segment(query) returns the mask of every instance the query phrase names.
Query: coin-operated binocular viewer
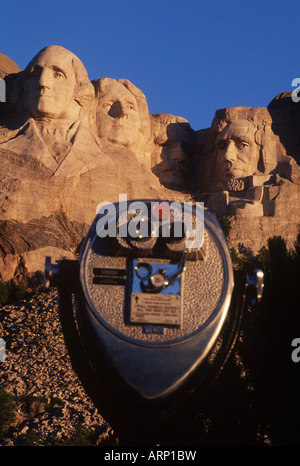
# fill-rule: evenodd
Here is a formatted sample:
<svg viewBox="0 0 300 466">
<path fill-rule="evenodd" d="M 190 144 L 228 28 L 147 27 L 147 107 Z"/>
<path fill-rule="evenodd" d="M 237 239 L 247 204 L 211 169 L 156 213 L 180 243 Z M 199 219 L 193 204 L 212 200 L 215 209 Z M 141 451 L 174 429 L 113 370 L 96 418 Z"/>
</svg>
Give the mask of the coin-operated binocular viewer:
<svg viewBox="0 0 300 466">
<path fill-rule="evenodd" d="M 176 423 L 183 412 L 185 416 L 205 403 L 206 393 L 218 376 L 230 354 L 237 336 L 242 315 L 246 285 L 246 277 L 235 276 L 226 242 L 215 216 L 202 208 L 200 204 L 151 201 L 135 201 L 130 204 L 110 204 L 100 210 L 84 241 L 78 261 L 63 260 L 53 265 L 50 258 L 46 259 L 45 286 L 56 286 L 58 290 L 60 316 L 66 344 L 74 368 L 95 405 L 119 436 L 121 443 L 150 444 L 166 439 L 171 442 L 176 441 Z"/>
</svg>

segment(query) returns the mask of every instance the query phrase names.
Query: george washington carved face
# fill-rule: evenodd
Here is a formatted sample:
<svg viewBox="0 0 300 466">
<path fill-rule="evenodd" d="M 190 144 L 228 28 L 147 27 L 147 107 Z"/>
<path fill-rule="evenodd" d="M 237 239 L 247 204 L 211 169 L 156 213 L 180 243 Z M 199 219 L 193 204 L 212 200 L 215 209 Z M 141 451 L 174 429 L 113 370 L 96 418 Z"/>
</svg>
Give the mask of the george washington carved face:
<svg viewBox="0 0 300 466">
<path fill-rule="evenodd" d="M 92 86 L 88 81 L 87 75 L 81 62 L 74 54 L 60 46 L 49 46 L 38 53 L 29 64 L 25 71 L 24 100 L 24 109 L 36 118 L 59 119 L 74 120 L 78 117 L 81 106 L 76 96 L 79 87 L 86 87 L 86 91 L 91 94 L 92 90 Z"/>
</svg>

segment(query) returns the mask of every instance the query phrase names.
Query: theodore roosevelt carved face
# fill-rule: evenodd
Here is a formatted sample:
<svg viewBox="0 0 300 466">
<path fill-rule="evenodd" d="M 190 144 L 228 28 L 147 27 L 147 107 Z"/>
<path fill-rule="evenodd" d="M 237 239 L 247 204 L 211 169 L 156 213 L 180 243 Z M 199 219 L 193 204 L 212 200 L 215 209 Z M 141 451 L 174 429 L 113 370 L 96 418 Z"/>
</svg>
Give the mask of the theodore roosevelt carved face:
<svg viewBox="0 0 300 466">
<path fill-rule="evenodd" d="M 177 187 L 184 187 L 187 181 L 187 176 L 189 165 L 189 154 L 191 150 L 192 140 L 192 131 L 187 121 L 182 118 L 167 114 L 157 114 L 152 116 L 154 132 L 154 141 L 158 149 L 153 152 L 152 157 L 152 172 L 157 175 L 160 181 L 164 186 Z"/>
</svg>

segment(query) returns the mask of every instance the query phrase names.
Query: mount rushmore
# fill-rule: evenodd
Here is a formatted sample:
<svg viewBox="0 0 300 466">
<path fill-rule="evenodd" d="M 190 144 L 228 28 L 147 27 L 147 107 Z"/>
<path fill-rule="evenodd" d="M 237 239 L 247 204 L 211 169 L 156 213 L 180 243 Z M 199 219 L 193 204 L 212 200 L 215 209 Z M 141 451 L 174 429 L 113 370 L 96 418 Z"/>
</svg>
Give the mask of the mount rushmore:
<svg viewBox="0 0 300 466">
<path fill-rule="evenodd" d="M 38 270 L 43 270 L 45 255 L 51 255 L 54 261 L 62 257 L 74 258 L 96 214 L 97 205 L 102 201 L 118 202 L 120 194 L 126 193 L 128 200 L 143 198 L 202 202 L 219 217 L 225 216 L 230 219 L 231 228 L 228 240 L 232 246 L 256 253 L 271 235 L 282 235 L 291 248 L 299 231 L 300 153 L 300 104 L 293 101 L 290 92 L 283 92 L 274 98 L 267 107 L 233 107 L 216 110 L 211 127 L 195 130 L 184 117 L 167 114 L 150 114 L 145 94 L 128 80 L 103 77 L 90 81 L 83 62 L 70 51 L 60 46 L 50 45 L 39 51 L 22 71 L 10 58 L 0 53 L 0 77 L 5 81 L 6 97 L 0 104 L 0 278 L 4 281 L 21 278 Z"/>
</svg>

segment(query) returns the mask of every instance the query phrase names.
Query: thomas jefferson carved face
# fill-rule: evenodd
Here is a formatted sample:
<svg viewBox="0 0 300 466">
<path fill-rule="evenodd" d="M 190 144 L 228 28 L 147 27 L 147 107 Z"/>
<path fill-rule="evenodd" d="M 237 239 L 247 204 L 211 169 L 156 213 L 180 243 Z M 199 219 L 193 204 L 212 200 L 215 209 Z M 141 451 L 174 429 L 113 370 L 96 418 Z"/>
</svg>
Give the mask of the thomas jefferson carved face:
<svg viewBox="0 0 300 466">
<path fill-rule="evenodd" d="M 51 46 L 35 57 L 29 67 L 24 89 L 24 109 L 37 118 L 62 119 L 76 119 L 79 113 L 80 107 L 74 99 L 74 91 L 76 84 L 76 79 L 73 64 L 73 54 L 61 47 Z"/>
<path fill-rule="evenodd" d="M 255 139 L 256 128 L 247 120 L 241 120 L 243 119 L 230 122 L 217 137 L 216 141 L 217 155 L 217 165 L 220 178 L 226 183 L 228 181 L 249 176 L 257 172 L 260 155 L 260 148 Z"/>
<path fill-rule="evenodd" d="M 128 148 L 132 148 L 138 139 L 141 125 L 141 121 L 139 109 L 137 101 L 134 95 L 122 84 L 116 81 L 112 81 L 106 84 L 105 92 L 100 94 L 97 109 L 96 120 L 99 136 L 105 140 L 115 145 Z"/>
</svg>

